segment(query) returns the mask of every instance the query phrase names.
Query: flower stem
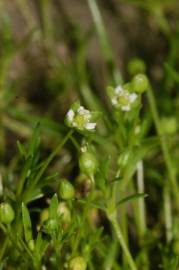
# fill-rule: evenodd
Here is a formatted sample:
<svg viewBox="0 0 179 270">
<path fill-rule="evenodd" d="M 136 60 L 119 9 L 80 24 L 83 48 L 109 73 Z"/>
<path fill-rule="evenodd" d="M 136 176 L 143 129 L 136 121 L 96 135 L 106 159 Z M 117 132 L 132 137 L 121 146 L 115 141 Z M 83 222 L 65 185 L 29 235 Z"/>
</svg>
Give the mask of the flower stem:
<svg viewBox="0 0 179 270">
<path fill-rule="evenodd" d="M 172 221 L 171 204 L 171 200 L 169 192 L 167 188 L 168 187 L 165 187 L 163 192 L 164 202 L 164 209 L 165 221 L 166 235 L 166 239 L 168 243 L 170 243 L 172 239 Z"/>
<path fill-rule="evenodd" d="M 118 240 L 124 253 L 126 257 L 126 260 L 128 264 L 129 265 L 131 270 L 137 270 L 137 267 L 127 246 L 125 241 L 120 227 L 118 223 L 115 215 L 109 215 L 108 217 L 111 222 L 112 225 L 116 234 Z"/>
<path fill-rule="evenodd" d="M 155 100 L 152 89 L 153 88 L 149 87 L 148 92 L 148 98 L 152 114 L 153 118 L 157 133 L 158 133 L 160 143 L 164 158 L 168 174 L 170 183 L 171 183 L 171 187 L 177 206 L 178 212 L 179 210 L 179 190 L 176 177 L 172 163 L 172 161 L 169 149 L 166 138 L 163 134 L 161 124 L 159 123 L 161 123 Z"/>
<path fill-rule="evenodd" d="M 115 62 L 114 59 L 113 50 L 111 47 L 105 27 L 101 13 L 96 0 L 87 0 L 89 8 L 91 12 L 92 18 L 98 35 L 102 53 L 104 57 L 106 63 L 111 74 L 109 75 L 114 79 L 116 83 L 121 83 L 122 81 L 122 77 L 120 71 L 116 67 L 114 63 Z"/>
<path fill-rule="evenodd" d="M 5 253 L 6 249 L 7 248 L 9 239 L 6 237 L 2 245 L 2 247 L 0 253 L 0 260 L 1 262 Z"/>
<path fill-rule="evenodd" d="M 139 234 L 142 239 L 146 232 L 146 212 L 145 207 L 144 198 L 139 198 L 138 201 L 138 207 L 139 213 L 138 211 L 139 225 Z M 144 185 L 143 168 L 143 163 L 141 160 L 137 165 L 137 185 L 138 193 L 144 193 Z"/>
<path fill-rule="evenodd" d="M 147 250 L 144 248 L 143 248 L 143 244 L 144 238 L 146 234 L 147 230 L 146 219 L 146 211 L 144 198 L 139 198 L 137 202 L 138 203 L 138 207 L 137 212 L 138 210 L 137 219 L 137 223 L 139 236 L 141 247 L 142 245 L 143 251 L 143 253 L 141 257 L 141 264 L 143 265 L 143 269 L 147 270 L 148 268 L 149 270 L 149 262 Z M 144 185 L 144 172 L 143 161 L 139 161 L 137 165 L 137 185 L 138 193 L 143 193 L 145 192 Z"/>
</svg>

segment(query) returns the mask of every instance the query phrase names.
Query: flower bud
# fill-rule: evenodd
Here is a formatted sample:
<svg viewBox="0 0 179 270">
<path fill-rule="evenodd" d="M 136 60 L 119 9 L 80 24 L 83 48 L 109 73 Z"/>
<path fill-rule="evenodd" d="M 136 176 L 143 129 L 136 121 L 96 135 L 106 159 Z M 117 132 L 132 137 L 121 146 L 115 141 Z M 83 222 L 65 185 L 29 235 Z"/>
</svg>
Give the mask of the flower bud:
<svg viewBox="0 0 179 270">
<path fill-rule="evenodd" d="M 146 91 L 149 86 L 149 82 L 147 76 L 143 74 L 138 74 L 133 78 L 132 83 L 133 91 L 137 93 L 142 93 Z"/>
<path fill-rule="evenodd" d="M 28 242 L 28 246 L 31 251 L 34 251 L 35 247 L 34 240 L 32 239 Z"/>
<path fill-rule="evenodd" d="M 101 221 L 99 209 L 95 208 L 91 208 L 88 213 L 88 221 L 89 223 L 92 227 L 96 227 L 100 225 L 100 221 Z"/>
<path fill-rule="evenodd" d="M 42 223 L 47 220 L 48 220 L 49 216 L 49 212 L 48 208 L 46 208 L 42 210 L 40 214 L 40 223 Z"/>
<path fill-rule="evenodd" d="M 64 179 L 63 178 L 60 182 L 59 189 L 58 193 L 60 198 L 65 200 L 69 200 L 74 198 L 75 194 L 75 191 L 73 186 L 68 180 Z"/>
<path fill-rule="evenodd" d="M 45 226 L 48 232 L 51 232 L 57 230 L 58 226 L 58 223 L 56 219 L 48 219 L 45 224 Z"/>
<path fill-rule="evenodd" d="M 58 205 L 57 214 L 58 212 L 58 214 L 61 218 L 62 223 L 65 224 L 70 224 L 71 222 L 71 213 L 68 207 L 65 202 L 60 202 Z"/>
<path fill-rule="evenodd" d="M 13 220 L 15 216 L 14 210 L 13 209 L 10 204 L 6 203 L 1 203 L 0 206 L 0 221 L 5 224 L 10 224 Z"/>
<path fill-rule="evenodd" d="M 132 77 L 133 76 L 138 73 L 145 73 L 146 69 L 146 66 L 144 62 L 139 58 L 133 58 L 130 62 L 129 60 L 128 69 L 129 73 Z"/>
<path fill-rule="evenodd" d="M 91 190 L 93 185 L 92 179 L 88 176 L 84 174 L 80 174 L 80 176 L 79 174 L 75 180 L 76 184 L 77 189 L 76 187 L 77 193 L 76 191 L 76 196 L 78 199 L 81 198 L 86 197 Z"/>
<path fill-rule="evenodd" d="M 98 166 L 98 162 L 94 154 L 93 154 L 89 152 L 86 152 L 82 153 L 79 159 L 79 165 L 81 172 L 89 176 L 90 176 L 94 175 L 96 171 Z"/>
<path fill-rule="evenodd" d="M 77 256 L 79 257 L 74 257 L 69 263 L 69 270 L 86 270 L 87 266 L 87 264 L 84 258 L 85 257 Z"/>
</svg>

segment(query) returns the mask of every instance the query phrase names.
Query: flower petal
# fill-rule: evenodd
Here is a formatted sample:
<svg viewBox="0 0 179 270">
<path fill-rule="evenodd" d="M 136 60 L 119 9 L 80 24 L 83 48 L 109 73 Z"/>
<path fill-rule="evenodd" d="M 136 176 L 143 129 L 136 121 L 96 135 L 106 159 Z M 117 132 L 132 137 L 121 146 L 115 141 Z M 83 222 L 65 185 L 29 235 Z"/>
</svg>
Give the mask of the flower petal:
<svg viewBox="0 0 179 270">
<path fill-rule="evenodd" d="M 121 95 L 123 91 L 124 91 L 122 87 L 121 86 L 117 86 L 114 90 L 115 93 L 119 95 L 120 93 Z"/>
<path fill-rule="evenodd" d="M 87 123 L 85 127 L 87 130 L 94 130 L 96 126 L 96 123 Z"/>
<path fill-rule="evenodd" d="M 135 93 L 133 93 L 129 95 L 129 99 L 130 103 L 132 103 L 136 100 L 137 96 L 137 94 Z"/>
<path fill-rule="evenodd" d="M 73 121 L 75 114 L 73 110 L 71 109 L 68 111 L 66 117 L 67 115 L 67 120 L 71 123 Z"/>
<path fill-rule="evenodd" d="M 122 106 L 121 105 L 121 110 L 124 111 L 130 111 L 131 109 L 130 104 Z"/>
</svg>

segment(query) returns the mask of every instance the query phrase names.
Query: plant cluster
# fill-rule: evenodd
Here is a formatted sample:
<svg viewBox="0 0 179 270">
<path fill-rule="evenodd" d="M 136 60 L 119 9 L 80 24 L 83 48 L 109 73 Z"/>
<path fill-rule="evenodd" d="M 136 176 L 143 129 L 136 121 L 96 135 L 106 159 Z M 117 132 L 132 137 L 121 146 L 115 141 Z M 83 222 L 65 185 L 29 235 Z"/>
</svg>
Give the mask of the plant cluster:
<svg viewBox="0 0 179 270">
<path fill-rule="evenodd" d="M 87 0 L 99 41 L 106 70 L 105 88 L 100 89 L 105 101 L 103 103 L 92 90 L 88 65 L 86 58 L 88 39 L 75 25 L 71 26 L 73 30 L 67 43 L 73 44 L 75 48 L 71 58 L 57 60 L 58 45 L 54 33 L 58 32 L 56 27 L 53 28 L 50 10 L 51 5 L 50 1 L 39 0 L 40 17 L 42 26 L 35 30 L 33 17 L 25 0 L 16 3 L 31 31 L 22 42 L 14 42 L 11 21 L 5 13 L 0 10 L 0 19 L 3 27 L 0 26 L 0 36 L 2 40 L 0 47 L 0 167 L 0 269 L 71 270 L 94 270 L 98 269 L 111 270 L 148 270 L 152 269 L 177 270 L 179 266 L 179 205 L 178 164 L 179 158 L 178 145 L 179 95 L 176 89 L 179 81 L 177 70 L 178 57 L 176 49 L 179 45 L 178 32 L 172 29 L 165 11 L 175 7 L 175 1 L 124 1 L 151 17 L 168 43 L 170 48 L 166 58 L 163 79 L 158 85 L 153 82 L 152 73 L 145 61 L 137 57 L 132 58 L 125 66 L 127 75 L 123 77 L 116 64 L 97 1 Z M 45 80 L 49 101 L 43 100 L 45 93 L 37 106 L 31 101 L 32 97 L 25 96 L 23 100 L 19 99 L 21 86 L 20 82 L 12 83 L 11 66 L 19 51 L 24 50 L 34 35 L 45 51 L 50 70 Z M 46 107 L 41 114 L 39 106 Z"/>
</svg>

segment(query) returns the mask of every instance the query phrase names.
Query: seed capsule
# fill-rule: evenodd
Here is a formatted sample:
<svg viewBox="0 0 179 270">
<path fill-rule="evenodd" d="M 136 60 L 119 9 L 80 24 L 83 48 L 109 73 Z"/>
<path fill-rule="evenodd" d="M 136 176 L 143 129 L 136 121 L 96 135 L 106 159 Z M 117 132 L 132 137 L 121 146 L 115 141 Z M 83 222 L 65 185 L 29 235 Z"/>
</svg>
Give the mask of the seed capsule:
<svg viewBox="0 0 179 270">
<path fill-rule="evenodd" d="M 66 224 L 70 224 L 71 222 L 71 213 L 68 207 L 65 202 L 60 202 L 58 206 L 57 212 L 61 218 L 61 220 L 64 225 Z"/>
<path fill-rule="evenodd" d="M 59 190 L 59 192 L 58 193 L 60 198 L 65 200 L 69 200 L 74 198 L 75 194 L 75 191 L 73 186 L 68 180 L 64 179 L 60 181 Z"/>
<path fill-rule="evenodd" d="M 35 244 L 33 239 L 32 239 L 28 242 L 28 246 L 31 251 L 34 251 L 35 247 Z"/>
<path fill-rule="evenodd" d="M 44 221 L 48 220 L 49 216 L 49 212 L 48 208 L 46 208 L 42 210 L 40 214 L 40 223 L 42 224 Z"/>
<path fill-rule="evenodd" d="M 46 228 L 48 231 L 48 232 L 52 232 L 56 230 L 57 230 L 58 226 L 58 224 L 56 219 L 48 219 L 45 224 Z"/>
<path fill-rule="evenodd" d="M 128 70 L 130 75 L 132 76 L 137 74 L 138 73 L 145 73 L 146 69 L 146 66 L 144 62 L 139 58 L 134 58 L 129 62 L 128 66 Z"/>
<path fill-rule="evenodd" d="M 0 221 L 5 224 L 10 224 L 13 220 L 15 216 L 14 210 L 13 209 L 10 204 L 6 203 L 1 203 L 0 206 Z"/>
<path fill-rule="evenodd" d="M 146 75 L 142 74 L 138 74 L 133 78 L 132 83 L 133 91 L 137 93 L 142 93 L 146 91 L 149 85 L 149 82 Z"/>
<path fill-rule="evenodd" d="M 86 153 L 82 153 L 79 160 L 79 165 L 81 172 L 89 176 L 94 175 L 96 171 L 98 166 L 98 162 L 96 158 L 93 154 L 89 152 L 84 152 Z"/>
<path fill-rule="evenodd" d="M 87 266 L 87 264 L 84 258 L 80 256 L 74 258 L 70 261 L 69 266 L 69 270 L 86 270 Z"/>
</svg>

